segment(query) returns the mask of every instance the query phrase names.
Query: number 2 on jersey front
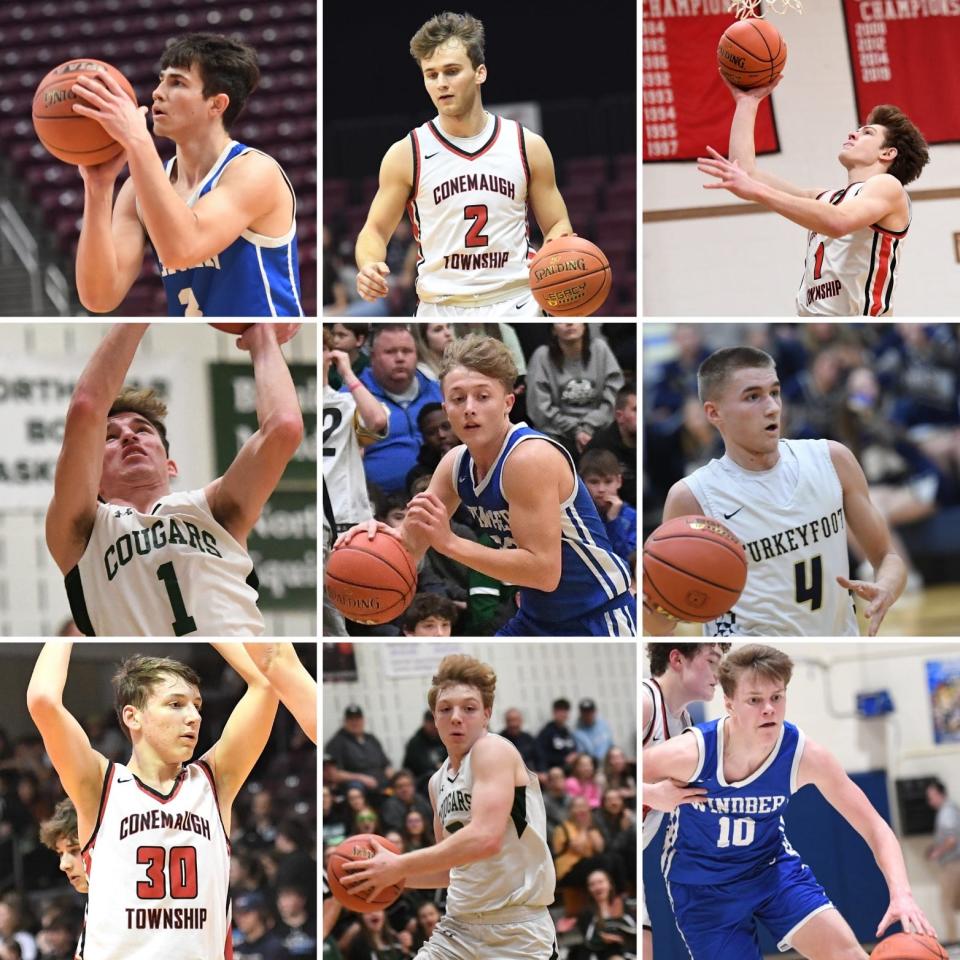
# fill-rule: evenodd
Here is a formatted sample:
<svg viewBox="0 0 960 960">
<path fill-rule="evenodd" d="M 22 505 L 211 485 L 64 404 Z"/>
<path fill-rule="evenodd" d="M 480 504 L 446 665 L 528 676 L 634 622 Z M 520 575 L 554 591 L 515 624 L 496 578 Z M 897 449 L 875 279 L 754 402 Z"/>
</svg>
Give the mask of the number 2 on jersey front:
<svg viewBox="0 0 960 960">
<path fill-rule="evenodd" d="M 465 239 L 465 247 L 480 247 L 489 245 L 489 237 L 481 232 L 488 222 L 488 207 L 484 204 L 471 205 L 464 208 L 464 220 L 474 219 L 474 224 L 468 229 Z"/>
</svg>

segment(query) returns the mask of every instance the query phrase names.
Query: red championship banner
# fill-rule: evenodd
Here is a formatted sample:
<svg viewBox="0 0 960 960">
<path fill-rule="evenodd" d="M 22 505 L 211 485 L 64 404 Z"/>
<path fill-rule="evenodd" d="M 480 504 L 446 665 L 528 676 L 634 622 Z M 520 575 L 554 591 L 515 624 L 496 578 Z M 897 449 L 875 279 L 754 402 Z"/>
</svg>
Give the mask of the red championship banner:
<svg viewBox="0 0 960 960">
<path fill-rule="evenodd" d="M 960 0 L 843 0 L 859 121 L 863 122 L 872 108 L 879 104 L 894 104 L 904 111 L 919 128 L 929 143 L 960 142 L 960 70 L 956 65 L 960 52 Z"/>
<path fill-rule="evenodd" d="M 730 128 L 734 112 L 734 101 L 718 75 L 717 48 L 722 32 L 736 20 L 727 10 L 728 0 L 643 0 L 643 161 L 691 160 L 704 155 L 707 144 L 726 155 Z M 770 98 L 761 103 L 755 129 L 756 154 L 780 152 Z"/>
</svg>

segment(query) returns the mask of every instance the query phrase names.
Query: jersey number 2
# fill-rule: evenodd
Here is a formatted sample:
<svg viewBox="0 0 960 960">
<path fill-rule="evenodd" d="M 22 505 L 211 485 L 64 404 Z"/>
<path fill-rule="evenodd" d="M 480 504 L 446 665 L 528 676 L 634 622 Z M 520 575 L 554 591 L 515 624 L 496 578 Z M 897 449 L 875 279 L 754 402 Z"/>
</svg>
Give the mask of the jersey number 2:
<svg viewBox="0 0 960 960">
<path fill-rule="evenodd" d="M 486 205 L 472 205 L 464 208 L 464 220 L 473 219 L 475 223 L 467 230 L 465 241 L 465 247 L 483 247 L 489 244 L 489 237 L 481 232 L 488 222 L 488 209 Z"/>
<path fill-rule="evenodd" d="M 174 899 L 195 899 L 198 894 L 197 863 L 197 852 L 195 847 L 172 847 L 169 851 L 169 863 L 166 875 L 164 869 L 167 852 L 166 848 L 153 846 L 142 846 L 137 849 L 137 863 L 147 865 L 147 881 L 138 881 L 136 886 L 137 898 L 148 900 L 163 899 L 167 896 L 167 876 L 169 876 L 169 896 Z"/>
<path fill-rule="evenodd" d="M 191 288 L 184 288 L 178 295 L 179 302 L 187 308 L 183 316 L 189 317 L 201 317 L 204 315 L 200 308 L 195 296 Z"/>
<path fill-rule="evenodd" d="M 164 584 L 175 618 L 171 625 L 176 636 L 181 636 L 197 631 L 197 626 L 194 618 L 187 613 L 184 601 L 174 566 L 172 561 L 168 561 L 157 567 L 157 578 Z"/>
</svg>

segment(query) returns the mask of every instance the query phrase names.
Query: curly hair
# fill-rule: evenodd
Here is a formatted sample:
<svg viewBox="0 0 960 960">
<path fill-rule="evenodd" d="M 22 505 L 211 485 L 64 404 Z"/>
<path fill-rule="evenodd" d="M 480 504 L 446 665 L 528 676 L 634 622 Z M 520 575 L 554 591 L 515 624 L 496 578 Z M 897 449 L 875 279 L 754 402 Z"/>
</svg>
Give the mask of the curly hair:
<svg viewBox="0 0 960 960">
<path fill-rule="evenodd" d="M 880 125 L 885 128 L 886 134 L 883 146 L 896 148 L 898 154 L 887 171 L 904 185 L 917 179 L 930 158 L 926 140 L 914 123 L 895 105 L 884 104 L 873 107 L 865 123 Z"/>
<path fill-rule="evenodd" d="M 418 64 L 423 60 L 431 57 L 439 46 L 452 39 L 458 39 L 463 45 L 475 71 L 485 61 L 484 46 L 484 27 L 482 22 L 467 12 L 459 14 L 446 11 L 435 16 L 421 26 L 410 40 L 410 54 Z"/>
<path fill-rule="evenodd" d="M 480 692 L 484 709 L 492 709 L 497 678 L 492 667 L 474 658 L 464 654 L 450 654 L 441 660 L 437 673 L 433 676 L 427 699 L 431 712 L 435 712 L 438 696 L 447 687 L 461 684 L 477 688 Z"/>
</svg>

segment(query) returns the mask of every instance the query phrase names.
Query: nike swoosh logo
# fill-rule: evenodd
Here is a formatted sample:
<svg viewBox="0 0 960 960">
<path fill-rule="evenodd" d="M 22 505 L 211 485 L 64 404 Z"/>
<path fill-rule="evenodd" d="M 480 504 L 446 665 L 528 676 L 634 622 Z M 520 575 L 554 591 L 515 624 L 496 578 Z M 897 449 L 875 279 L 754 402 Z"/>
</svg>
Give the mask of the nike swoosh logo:
<svg viewBox="0 0 960 960">
<path fill-rule="evenodd" d="M 528 298 L 518 304 L 515 304 L 515 309 L 519 310 L 520 309 L 528 302 L 529 298 Z"/>
<path fill-rule="evenodd" d="M 730 519 L 742 510 L 744 506 L 742 506 L 735 511 L 729 514 L 724 513 L 724 518 L 728 520 Z"/>
<path fill-rule="evenodd" d="M 424 159 L 430 159 L 436 155 L 438 151 L 428 155 L 424 154 Z"/>
<path fill-rule="evenodd" d="M 118 783 L 131 782 L 133 778 L 129 778 L 123 779 L 118 778 Z"/>
</svg>

